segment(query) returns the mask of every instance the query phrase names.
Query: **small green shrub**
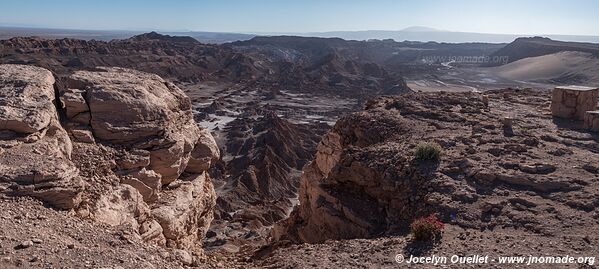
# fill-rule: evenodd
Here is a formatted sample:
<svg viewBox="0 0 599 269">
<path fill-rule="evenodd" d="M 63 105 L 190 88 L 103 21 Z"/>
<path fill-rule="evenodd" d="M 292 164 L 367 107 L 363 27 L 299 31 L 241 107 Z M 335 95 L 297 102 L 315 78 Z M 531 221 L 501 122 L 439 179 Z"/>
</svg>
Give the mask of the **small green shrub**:
<svg viewBox="0 0 599 269">
<path fill-rule="evenodd" d="M 411 233 L 416 241 L 424 241 L 434 239 L 442 233 L 444 229 L 444 224 L 438 219 L 436 214 L 434 213 L 426 217 L 422 217 L 415 220 L 413 222 L 410 226 Z"/>
<path fill-rule="evenodd" d="M 442 149 L 440 145 L 436 143 L 432 142 L 422 142 L 417 145 L 415 149 L 415 158 L 418 160 L 439 160 L 442 152 Z"/>
</svg>

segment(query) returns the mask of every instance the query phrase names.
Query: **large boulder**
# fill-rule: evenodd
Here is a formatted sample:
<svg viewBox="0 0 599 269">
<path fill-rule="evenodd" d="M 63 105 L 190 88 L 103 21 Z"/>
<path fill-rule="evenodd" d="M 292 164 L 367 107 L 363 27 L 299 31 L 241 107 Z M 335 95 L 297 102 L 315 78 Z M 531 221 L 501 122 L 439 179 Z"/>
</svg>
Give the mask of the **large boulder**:
<svg viewBox="0 0 599 269">
<path fill-rule="evenodd" d="M 94 71 L 78 71 L 69 76 L 60 92 L 67 116 L 70 121 L 84 125 L 75 129 L 89 128 L 95 139 L 117 145 L 126 145 L 131 148 L 141 149 L 149 151 L 150 163 L 146 166 L 160 175 L 162 185 L 167 184 L 177 179 L 187 166 L 192 151 L 199 137 L 200 131 L 193 119 L 190 100 L 179 88 L 156 75 L 122 68 L 99 68 Z"/>
<path fill-rule="evenodd" d="M 216 195 L 212 183 L 206 173 L 192 175 L 183 179 L 180 183 L 163 191 L 160 200 L 156 202 L 151 212 L 152 216 L 161 226 L 165 237 L 167 246 L 173 248 L 177 248 L 197 250 L 201 247 L 201 243 L 213 219 L 213 209 L 215 205 Z"/>
<path fill-rule="evenodd" d="M 580 120 L 584 120 L 586 111 L 592 111 L 597 109 L 597 100 L 599 97 L 599 88 L 576 86 L 569 86 L 565 87 L 556 87 L 552 92 L 551 112 L 553 116 L 562 118 Z"/>
<path fill-rule="evenodd" d="M 55 104 L 54 78 L 50 71 L 37 67 L 17 65 L 0 65 L 0 184 L 9 186 L 8 191 L 14 194 L 27 195 L 37 197 L 59 208 L 74 208 L 79 202 L 83 184 L 78 175 L 78 170 L 70 160 L 72 147 L 68 134 L 60 125 Z"/>
<path fill-rule="evenodd" d="M 219 156 L 219 150 L 210 133 L 199 128 L 193 119 L 190 99 L 176 86 L 155 75 L 129 69 L 100 67 L 93 71 L 78 71 L 69 76 L 59 88 L 59 94 L 66 118 L 68 130 L 76 141 L 85 143 L 85 147 L 105 147 L 109 151 L 112 174 L 102 176 L 97 181 L 108 181 L 112 178 L 118 178 L 118 186 L 105 188 L 99 191 L 96 200 L 90 202 L 85 212 L 97 220 L 109 224 L 127 224 L 138 230 L 142 239 L 170 247 L 201 251 L 201 242 L 212 220 L 216 196 L 210 178 L 205 172 Z M 93 137 L 81 139 L 81 133 L 88 132 Z"/>
<path fill-rule="evenodd" d="M 599 132 L 599 113 L 598 109 L 593 111 L 587 111 L 585 114 L 584 123 L 584 127 L 592 132 Z"/>
<path fill-rule="evenodd" d="M 191 158 L 185 171 L 192 173 L 201 173 L 208 170 L 211 165 L 220 158 L 220 151 L 217 144 L 215 140 L 208 130 L 204 129 L 200 131 L 200 135 L 195 147 L 191 154 Z"/>
<path fill-rule="evenodd" d="M 201 242 L 211 222 L 216 198 L 213 186 L 206 171 L 219 156 L 219 151 L 210 133 L 199 128 L 193 119 L 190 100 L 179 88 L 155 75 L 122 68 L 98 68 L 94 71 L 79 71 L 56 83 L 51 72 L 41 68 L 17 65 L 0 65 L 0 186 L 0 190 L 13 194 L 37 197 L 59 208 L 74 209 L 78 215 L 111 225 L 126 225 L 138 231 L 141 238 L 155 244 L 201 252 Z"/>
</svg>

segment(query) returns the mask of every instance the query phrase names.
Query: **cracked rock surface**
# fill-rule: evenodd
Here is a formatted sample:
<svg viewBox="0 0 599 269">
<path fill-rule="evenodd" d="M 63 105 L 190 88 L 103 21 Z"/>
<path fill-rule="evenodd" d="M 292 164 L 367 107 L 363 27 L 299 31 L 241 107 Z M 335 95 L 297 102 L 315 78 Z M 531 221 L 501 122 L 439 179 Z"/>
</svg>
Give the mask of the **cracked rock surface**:
<svg viewBox="0 0 599 269">
<path fill-rule="evenodd" d="M 73 208 L 80 202 L 80 194 L 83 184 L 81 179 L 78 175 L 78 170 L 71 161 L 72 145 L 67 133 L 60 125 L 55 105 L 54 78 L 50 71 L 37 67 L 13 65 L 0 65 L 0 182 L 10 193 L 33 196 L 60 208 Z"/>
<path fill-rule="evenodd" d="M 6 194 L 32 196 L 59 208 L 72 209 L 80 216 L 113 226 L 126 226 L 136 231 L 140 238 L 158 245 L 187 250 L 194 254 L 201 254 L 201 242 L 213 218 L 213 209 L 216 197 L 207 171 L 219 155 L 218 147 L 209 132 L 201 130 L 193 119 L 190 100 L 179 88 L 156 75 L 123 68 L 97 68 L 93 71 L 78 71 L 56 83 L 51 72 L 42 68 L 18 65 L 0 65 L 0 181 Z M 191 159 L 193 164 L 187 169 Z"/>
</svg>

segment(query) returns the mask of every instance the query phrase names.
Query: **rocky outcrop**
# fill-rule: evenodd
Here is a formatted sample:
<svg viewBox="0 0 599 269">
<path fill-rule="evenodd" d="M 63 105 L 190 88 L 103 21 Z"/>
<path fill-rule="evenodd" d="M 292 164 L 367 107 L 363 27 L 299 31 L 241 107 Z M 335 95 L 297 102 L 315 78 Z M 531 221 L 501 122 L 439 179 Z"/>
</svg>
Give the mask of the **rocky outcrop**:
<svg viewBox="0 0 599 269">
<path fill-rule="evenodd" d="M 380 142 L 409 133 L 408 122 L 400 118 L 382 114 L 357 113 L 339 120 L 333 130 L 324 136 L 318 146 L 314 160 L 304 168 L 299 189 L 299 205 L 288 220 L 274 229 L 275 237 L 313 243 L 321 242 L 327 239 L 365 238 L 380 234 L 404 224 L 421 209 L 414 205 L 423 201 L 417 196 L 428 188 L 431 175 L 411 165 L 409 156 L 405 154 L 412 146 L 409 141 L 385 144 Z"/>
<path fill-rule="evenodd" d="M 48 70 L 30 66 L 8 65 L 0 65 L 0 184 L 7 186 L 9 191 L 14 194 L 27 195 L 36 197 L 60 208 L 73 208 L 79 203 L 81 190 L 83 186 L 82 181 L 78 175 L 78 170 L 71 161 L 72 144 L 66 131 L 61 127 L 55 105 L 54 77 Z"/>
<path fill-rule="evenodd" d="M 585 113 L 584 124 L 584 128 L 585 128 L 593 132 L 599 132 L 599 113 L 598 109 L 593 111 L 588 111 Z"/>
<path fill-rule="evenodd" d="M 236 81 L 243 79 L 248 79 L 260 72 L 253 64 L 252 60 L 224 46 L 203 44 L 190 37 L 167 36 L 155 33 L 148 33 L 129 38 L 107 42 L 95 40 L 81 40 L 69 38 L 59 39 L 47 39 L 36 37 L 16 37 L 6 40 L 0 40 L 0 63 L 23 63 L 43 67 L 61 75 L 67 75 L 71 72 L 84 69 L 88 70 L 100 66 L 111 66 L 124 67 L 156 74 L 171 80 L 190 81 L 224 78 Z"/>
<path fill-rule="evenodd" d="M 34 196 L 62 208 L 74 208 L 78 214 L 111 225 L 125 225 L 136 229 L 143 240 L 170 247 L 201 252 L 201 242 L 211 222 L 216 198 L 210 178 L 206 172 L 212 163 L 219 159 L 219 150 L 209 132 L 199 129 L 193 119 L 190 100 L 179 88 L 155 75 L 122 68 L 97 68 L 93 71 L 78 71 L 55 84 L 53 75 L 45 69 L 26 66 L 2 65 L 0 81 L 0 161 L 2 184 L 7 184 L 12 194 Z"/>
<path fill-rule="evenodd" d="M 593 198 L 594 180 L 590 163 L 597 162 L 597 141 L 591 134 L 558 127 L 552 118 L 549 106 L 550 93 L 531 90 L 488 91 L 485 96 L 474 93 L 416 93 L 380 98 L 365 105 L 365 110 L 340 119 L 332 130 L 322 138 L 313 161 L 304 168 L 299 189 L 299 202 L 289 218 L 277 224 L 273 231 L 273 239 L 314 243 L 332 239 L 364 238 L 407 233 L 409 225 L 415 217 L 436 213 L 444 222 L 478 230 L 491 229 L 495 226 L 521 228 L 537 233 L 562 233 L 563 221 L 549 216 L 555 214 L 582 214 L 595 207 L 588 204 Z M 415 148 L 420 142 L 435 142 L 443 148 L 440 161 L 424 161 L 416 159 Z M 506 116 L 512 119 L 509 134 L 504 131 Z M 572 160 L 588 160 L 583 168 L 571 164 Z M 552 209 L 542 210 L 530 210 L 536 205 L 545 204 Z M 566 198 L 572 196 L 583 201 L 575 205 Z M 577 208 L 575 212 L 566 213 L 572 208 Z"/>
<path fill-rule="evenodd" d="M 188 164 L 185 171 L 192 173 L 201 173 L 208 170 L 212 164 L 220 158 L 220 151 L 217 144 L 213 137 L 208 130 L 200 130 L 199 138 L 193 150 Z"/>
<path fill-rule="evenodd" d="M 173 248 L 192 249 L 197 249 L 208 229 L 213 218 L 213 210 L 215 203 L 216 195 L 212 183 L 206 173 L 204 173 L 189 176 L 175 186 L 168 188 L 163 191 L 161 199 L 157 202 L 151 212 L 154 219 L 159 223 L 163 230 L 163 234 L 166 239 L 166 245 Z"/>
<path fill-rule="evenodd" d="M 562 118 L 579 120 L 584 121 L 587 111 L 593 111 L 597 109 L 597 100 L 599 97 L 599 88 L 584 87 L 576 86 L 571 86 L 567 87 L 558 87 L 553 90 L 552 94 L 551 111 L 554 116 Z"/>
<path fill-rule="evenodd" d="M 163 185 L 174 181 L 184 171 L 199 135 L 199 130 L 194 121 L 191 112 L 191 103 L 188 97 L 172 83 L 165 81 L 156 75 L 118 68 L 101 68 L 94 72 L 84 71 L 77 71 L 66 80 L 65 89 L 60 91 L 68 119 L 78 124 L 72 128 L 90 130 L 96 139 L 119 145 L 126 145 L 132 148 L 149 151 L 149 163 L 146 167 L 156 172 L 160 177 Z M 90 119 L 88 125 L 81 118 Z"/>
</svg>

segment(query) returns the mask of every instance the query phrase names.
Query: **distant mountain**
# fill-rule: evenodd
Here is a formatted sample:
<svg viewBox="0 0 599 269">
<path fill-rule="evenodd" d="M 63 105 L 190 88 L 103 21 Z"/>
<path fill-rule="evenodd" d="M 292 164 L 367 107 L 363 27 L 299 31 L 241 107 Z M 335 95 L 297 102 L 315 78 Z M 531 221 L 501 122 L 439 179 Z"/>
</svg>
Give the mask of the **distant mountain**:
<svg viewBox="0 0 599 269">
<path fill-rule="evenodd" d="M 0 26 L 0 40 L 16 37 L 39 37 L 51 39 L 70 38 L 86 40 L 110 41 L 116 39 L 125 39 L 137 35 L 141 35 L 145 33 L 141 31 L 98 30 L 83 30 L 61 29 L 36 28 L 24 27 L 6 27 Z M 248 40 L 256 36 L 252 34 L 231 33 L 211 32 L 199 32 L 195 31 L 187 32 L 164 32 L 160 31 L 160 34 L 175 36 L 182 36 L 191 37 L 203 43 L 218 44 L 236 41 Z"/>
<path fill-rule="evenodd" d="M 137 41 L 150 41 L 154 40 L 159 41 L 180 42 L 196 43 L 199 41 L 194 38 L 189 36 L 174 36 L 158 34 L 157 32 L 149 32 L 151 33 L 146 33 L 134 36 L 130 38 L 130 40 Z"/>
<path fill-rule="evenodd" d="M 400 30 L 380 30 L 346 31 L 317 32 L 301 33 L 238 33 L 227 32 L 181 31 L 155 31 L 161 34 L 175 36 L 190 36 L 203 43 L 218 44 L 249 40 L 257 36 L 276 36 L 285 35 L 309 37 L 340 38 L 347 40 L 356 40 L 360 41 L 376 39 L 380 40 L 391 39 L 399 42 L 404 41 L 409 41 L 455 43 L 508 43 L 520 37 L 534 37 L 532 35 L 496 34 L 446 31 L 422 26 L 413 26 Z M 85 40 L 93 40 L 108 41 L 116 39 L 124 39 L 145 33 L 141 31 L 99 30 L 48 29 L 44 28 L 7 27 L 0 26 L 0 40 L 15 37 L 39 37 L 51 39 L 70 38 Z M 553 35 L 543 35 L 546 37 L 556 40 L 575 42 L 584 42 L 599 43 L 599 36 Z"/>
<path fill-rule="evenodd" d="M 164 32 L 164 34 L 167 34 L 181 36 L 181 35 L 186 36 L 190 36 L 194 38 L 203 43 L 219 44 L 232 42 L 237 41 L 245 41 L 257 36 L 253 34 L 231 33 L 215 32 L 201 32 L 193 31 L 191 32 Z"/>
<path fill-rule="evenodd" d="M 494 43 L 508 43 L 520 37 L 533 37 L 530 35 L 498 34 L 463 32 L 459 32 L 445 31 L 427 27 L 419 26 L 415 26 L 396 31 L 388 30 L 343 31 L 319 32 L 296 34 L 293 35 L 316 37 L 336 37 L 349 40 L 392 39 L 396 41 L 419 41 L 426 42 L 430 41 L 450 43 L 466 43 L 471 42 Z M 559 40 L 577 42 L 588 42 L 599 43 L 599 36 L 554 35 L 545 35 L 549 38 Z"/>
<path fill-rule="evenodd" d="M 535 57 L 552 54 L 565 51 L 569 51 L 584 52 L 592 54 L 595 57 L 599 57 L 599 44 L 593 43 L 567 42 L 553 40 L 549 38 L 539 37 L 529 37 L 527 38 L 519 38 L 502 48 L 493 53 L 490 57 L 507 57 L 509 63 L 517 61 L 524 58 Z"/>
<path fill-rule="evenodd" d="M 433 28 L 421 26 L 413 26 L 411 27 L 406 28 L 400 31 L 404 32 L 447 32 L 445 31 Z"/>
<path fill-rule="evenodd" d="M 144 32 L 132 31 L 104 30 L 83 30 L 61 29 L 40 28 L 24 27 L 8 27 L 0 26 L 0 40 L 9 39 L 15 37 L 38 37 L 50 39 L 71 38 L 85 40 L 94 40 L 109 41 L 115 39 L 124 39 L 138 34 L 142 34 Z"/>
</svg>

